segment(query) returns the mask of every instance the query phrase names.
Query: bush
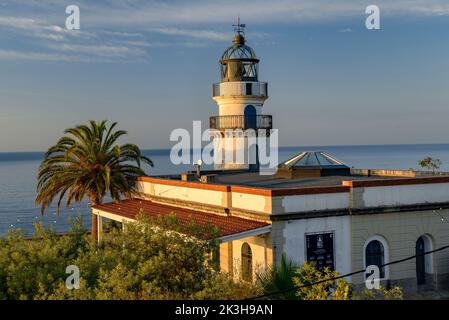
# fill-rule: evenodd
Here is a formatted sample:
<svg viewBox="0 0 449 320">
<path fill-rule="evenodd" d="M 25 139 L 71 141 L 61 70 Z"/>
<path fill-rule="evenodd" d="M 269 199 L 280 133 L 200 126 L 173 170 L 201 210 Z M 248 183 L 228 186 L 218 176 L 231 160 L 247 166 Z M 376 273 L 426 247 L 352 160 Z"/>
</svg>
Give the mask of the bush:
<svg viewBox="0 0 449 320">
<path fill-rule="evenodd" d="M 205 230 L 203 234 L 197 225 L 191 228 L 199 238 L 190 237 L 175 231 L 180 225 L 175 217 L 150 220 L 140 217 L 137 222 L 128 224 L 126 233 L 113 228 L 104 237 L 100 245 L 92 241 L 78 219 L 73 224 L 72 230 L 65 236 L 57 236 L 53 230 L 45 230 L 37 223 L 31 241 L 19 230 L 9 233 L 7 237 L 0 240 L 0 299 L 233 299 L 242 299 L 260 293 L 255 286 L 245 283 L 235 283 L 228 275 L 215 271 L 210 252 L 218 245 L 215 241 L 201 240 L 201 235 L 209 235 L 213 231 Z M 80 288 L 72 290 L 66 288 L 65 281 L 68 276 L 65 272 L 67 265 L 77 265 L 80 271 Z M 174 231 L 168 231 L 163 227 L 171 224 Z"/>
<path fill-rule="evenodd" d="M 389 290 L 382 287 L 377 290 L 370 290 L 366 289 L 359 293 L 355 292 L 350 284 L 342 278 L 336 279 L 339 275 L 338 272 L 325 268 L 321 271 L 317 269 L 313 263 L 306 262 L 300 267 L 295 267 L 292 261 L 287 261 L 286 257 L 282 256 L 280 267 L 275 267 L 261 275 L 258 276 L 260 285 L 267 299 L 328 300 L 357 300 L 361 299 L 365 300 L 370 299 L 403 299 L 402 291 L 400 287 L 396 286 Z"/>
</svg>

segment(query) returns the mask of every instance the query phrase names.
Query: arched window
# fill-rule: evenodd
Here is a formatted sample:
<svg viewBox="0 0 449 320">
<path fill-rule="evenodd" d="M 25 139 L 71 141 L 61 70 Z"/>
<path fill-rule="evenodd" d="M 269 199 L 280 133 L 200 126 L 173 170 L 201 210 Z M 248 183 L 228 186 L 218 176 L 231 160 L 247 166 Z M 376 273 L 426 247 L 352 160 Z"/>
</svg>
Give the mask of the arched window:
<svg viewBox="0 0 449 320">
<path fill-rule="evenodd" d="M 426 282 L 425 276 L 426 272 L 425 267 L 425 255 L 424 257 L 425 249 L 424 237 L 419 237 L 416 243 L 416 271 L 417 283 L 418 285 L 425 284 Z"/>
<path fill-rule="evenodd" d="M 247 105 L 244 110 L 244 121 L 245 119 L 244 128 L 247 129 L 257 129 L 257 113 L 256 108 L 252 105 Z"/>
<path fill-rule="evenodd" d="M 423 284 L 427 284 L 428 280 L 426 276 L 428 274 L 433 274 L 433 253 L 425 254 L 423 253 L 429 252 L 433 250 L 433 241 L 432 237 L 428 234 L 423 234 L 417 239 L 416 244 L 416 270 L 417 284 L 419 285 Z"/>
<path fill-rule="evenodd" d="M 366 243 L 365 250 L 365 268 L 373 265 L 379 267 L 380 275 L 381 279 L 385 278 L 385 267 L 380 267 L 386 263 L 386 257 L 385 259 L 386 254 L 384 245 L 380 239 L 373 239 Z"/>
<path fill-rule="evenodd" d="M 242 244 L 241 253 L 241 257 L 242 279 L 246 281 L 252 281 L 252 273 L 253 275 L 252 268 L 252 254 L 251 247 L 246 242 Z"/>
</svg>

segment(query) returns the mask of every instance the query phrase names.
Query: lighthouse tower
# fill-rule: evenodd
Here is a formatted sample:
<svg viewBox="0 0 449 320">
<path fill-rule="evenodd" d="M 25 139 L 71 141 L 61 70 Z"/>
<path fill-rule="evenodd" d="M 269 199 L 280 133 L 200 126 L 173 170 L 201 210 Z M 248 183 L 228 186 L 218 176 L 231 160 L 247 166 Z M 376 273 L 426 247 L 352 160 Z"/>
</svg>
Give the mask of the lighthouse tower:
<svg viewBox="0 0 449 320">
<path fill-rule="evenodd" d="M 272 127 L 272 117 L 268 115 L 262 115 L 262 108 L 265 101 L 268 97 L 267 83 L 258 81 L 258 68 L 259 60 L 251 47 L 247 46 L 244 34 L 245 25 L 240 23 L 240 18 L 235 26 L 235 33 L 231 46 L 225 50 L 220 60 L 221 82 L 213 84 L 213 99 L 218 105 L 218 115 L 210 117 L 210 127 L 220 134 L 221 139 L 214 139 L 215 168 L 224 170 L 231 169 L 247 169 L 251 171 L 259 171 L 258 147 L 250 143 L 251 139 L 241 132 L 254 132 L 259 135 L 260 129 L 265 129 L 269 131 Z"/>
</svg>

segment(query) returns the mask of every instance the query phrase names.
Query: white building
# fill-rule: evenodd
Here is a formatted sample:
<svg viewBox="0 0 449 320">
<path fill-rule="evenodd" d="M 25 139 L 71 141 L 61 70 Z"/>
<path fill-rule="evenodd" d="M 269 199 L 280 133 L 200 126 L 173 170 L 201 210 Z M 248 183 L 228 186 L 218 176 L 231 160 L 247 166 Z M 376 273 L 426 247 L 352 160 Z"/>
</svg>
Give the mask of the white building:
<svg viewBox="0 0 449 320">
<path fill-rule="evenodd" d="M 280 262 L 282 254 L 299 265 L 306 261 L 315 261 L 318 267 L 328 266 L 342 274 L 364 269 L 369 265 L 381 265 L 418 254 L 416 258 L 380 268 L 384 285 L 396 283 L 402 286 L 407 293 L 419 289 L 449 287 L 449 249 L 425 255 L 421 254 L 449 244 L 449 202 L 449 175 L 437 175 L 406 170 L 361 170 L 351 169 L 328 154 L 317 152 L 305 152 L 294 157 L 280 166 L 277 174 L 272 176 L 260 175 L 254 169 L 233 163 L 223 169 L 249 169 L 245 170 L 219 170 L 207 173 L 195 181 L 188 181 L 193 175 L 175 175 L 168 177 L 143 177 L 139 178 L 140 198 L 93 206 L 93 213 L 99 216 L 99 228 L 101 237 L 102 217 L 118 221 L 133 221 L 141 208 L 148 215 L 175 213 L 183 222 L 191 215 L 199 224 L 210 223 L 220 227 L 220 267 L 225 271 L 248 280 L 255 279 L 256 273 Z M 219 104 L 219 116 L 211 117 L 211 127 L 221 130 L 226 128 L 271 127 L 271 116 L 268 124 L 253 115 L 262 116 L 262 105 L 267 97 L 266 84 L 259 82 L 257 76 L 257 60 L 252 49 L 246 46 L 242 33 L 238 31 L 232 47 L 227 49 L 222 59 L 222 82 L 214 87 L 214 100 Z M 357 285 L 364 285 L 364 274 L 357 274 L 347 279 Z M 235 51 L 239 58 L 233 59 Z"/>
</svg>

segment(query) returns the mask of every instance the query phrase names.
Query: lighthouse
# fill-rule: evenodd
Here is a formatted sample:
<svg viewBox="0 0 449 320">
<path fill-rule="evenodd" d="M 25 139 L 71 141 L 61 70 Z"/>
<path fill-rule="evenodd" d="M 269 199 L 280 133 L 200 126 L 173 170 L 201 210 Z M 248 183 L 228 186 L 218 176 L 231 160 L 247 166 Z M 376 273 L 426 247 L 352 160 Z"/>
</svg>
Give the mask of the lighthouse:
<svg viewBox="0 0 449 320">
<path fill-rule="evenodd" d="M 258 80 L 259 61 L 253 49 L 247 45 L 244 32 L 245 25 L 240 23 L 240 18 L 235 26 L 235 34 L 231 46 L 225 50 L 220 59 L 220 83 L 213 83 L 213 100 L 218 104 L 218 115 L 210 117 L 210 127 L 215 133 L 214 145 L 215 169 L 228 170 L 235 169 L 240 170 L 259 171 L 258 146 L 253 144 L 255 137 L 259 137 L 272 129 L 272 115 L 262 115 L 262 108 L 264 103 L 268 98 L 268 84 Z"/>
</svg>

